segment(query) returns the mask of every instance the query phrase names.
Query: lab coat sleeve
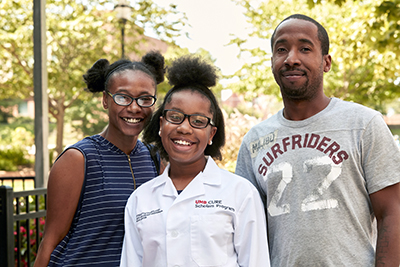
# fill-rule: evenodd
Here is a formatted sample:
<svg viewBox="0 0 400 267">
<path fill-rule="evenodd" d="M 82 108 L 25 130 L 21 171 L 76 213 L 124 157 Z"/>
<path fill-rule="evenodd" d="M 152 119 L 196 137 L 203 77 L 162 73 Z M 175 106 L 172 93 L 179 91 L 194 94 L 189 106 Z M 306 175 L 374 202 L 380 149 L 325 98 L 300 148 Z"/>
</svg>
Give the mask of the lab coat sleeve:
<svg viewBox="0 0 400 267">
<path fill-rule="evenodd" d="M 244 200 L 237 214 L 237 222 L 235 230 L 234 239 L 235 249 L 238 256 L 238 264 L 242 267 L 269 267 L 270 265 L 269 251 L 267 238 L 266 221 L 263 205 L 257 190 L 252 185 L 252 189 Z"/>
<path fill-rule="evenodd" d="M 136 267 L 142 267 L 143 249 L 140 236 L 139 235 L 136 224 L 136 197 L 132 194 L 130 198 L 129 198 L 125 208 L 124 222 L 125 234 L 122 249 L 120 265 L 122 267 L 129 267 L 127 266 Z"/>
</svg>

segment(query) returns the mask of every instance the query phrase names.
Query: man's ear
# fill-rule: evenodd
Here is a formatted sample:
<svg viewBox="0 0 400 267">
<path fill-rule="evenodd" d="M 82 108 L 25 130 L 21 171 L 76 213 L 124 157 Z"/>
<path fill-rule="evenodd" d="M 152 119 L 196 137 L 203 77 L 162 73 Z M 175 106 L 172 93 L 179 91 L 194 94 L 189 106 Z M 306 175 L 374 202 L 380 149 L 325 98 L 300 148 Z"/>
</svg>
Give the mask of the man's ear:
<svg viewBox="0 0 400 267">
<path fill-rule="evenodd" d="M 329 72 L 331 68 L 332 60 L 330 55 L 328 54 L 323 56 L 324 64 L 323 71 L 325 72 Z"/>
<path fill-rule="evenodd" d="M 273 69 L 274 63 L 273 56 L 271 56 L 271 71 Z"/>
</svg>

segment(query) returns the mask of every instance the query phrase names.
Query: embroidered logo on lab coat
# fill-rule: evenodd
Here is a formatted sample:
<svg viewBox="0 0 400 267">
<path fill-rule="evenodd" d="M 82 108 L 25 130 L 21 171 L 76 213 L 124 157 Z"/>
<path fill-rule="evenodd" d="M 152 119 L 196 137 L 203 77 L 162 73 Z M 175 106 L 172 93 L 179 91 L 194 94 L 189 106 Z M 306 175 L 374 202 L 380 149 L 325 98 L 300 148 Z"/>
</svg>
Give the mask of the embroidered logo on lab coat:
<svg viewBox="0 0 400 267">
<path fill-rule="evenodd" d="M 136 215 L 136 222 L 138 222 L 144 219 L 147 219 L 147 217 L 153 215 L 158 214 L 163 212 L 163 209 L 162 211 L 159 207 L 159 209 L 153 210 L 149 212 L 143 212 Z"/>
<path fill-rule="evenodd" d="M 235 209 L 233 208 L 222 204 L 222 200 L 208 200 L 210 201 L 204 200 L 195 200 L 195 208 L 219 208 L 230 211 L 235 212 Z"/>
</svg>

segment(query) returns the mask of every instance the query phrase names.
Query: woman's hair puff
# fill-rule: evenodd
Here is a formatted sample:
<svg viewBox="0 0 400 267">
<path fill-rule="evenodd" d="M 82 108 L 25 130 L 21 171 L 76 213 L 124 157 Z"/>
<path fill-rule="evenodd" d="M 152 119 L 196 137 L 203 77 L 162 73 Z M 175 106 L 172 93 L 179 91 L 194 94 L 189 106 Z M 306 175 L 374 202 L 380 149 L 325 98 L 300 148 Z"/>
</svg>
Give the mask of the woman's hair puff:
<svg viewBox="0 0 400 267">
<path fill-rule="evenodd" d="M 87 90 L 93 93 L 98 92 L 107 91 L 109 82 L 112 78 L 121 73 L 127 70 L 136 70 L 141 71 L 145 73 L 151 77 L 155 82 L 156 85 L 164 81 L 165 68 L 164 65 L 164 58 L 159 51 L 151 51 L 142 57 L 141 61 L 131 61 L 127 59 L 121 59 L 115 62 L 110 65 L 109 61 L 105 59 L 100 59 L 96 61 L 93 65 L 83 76 L 85 82 L 87 86 Z"/>
</svg>

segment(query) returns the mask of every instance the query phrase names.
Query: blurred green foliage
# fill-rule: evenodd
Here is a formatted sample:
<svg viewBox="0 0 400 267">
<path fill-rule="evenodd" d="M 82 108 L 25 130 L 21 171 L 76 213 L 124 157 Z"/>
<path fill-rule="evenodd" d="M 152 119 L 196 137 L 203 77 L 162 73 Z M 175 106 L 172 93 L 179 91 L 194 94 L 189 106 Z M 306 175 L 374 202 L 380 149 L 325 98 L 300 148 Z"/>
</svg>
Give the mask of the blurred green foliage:
<svg viewBox="0 0 400 267">
<path fill-rule="evenodd" d="M 57 125 L 56 147 L 57 153 L 61 153 L 63 147 L 64 115 L 68 109 L 78 104 L 77 99 L 82 102 L 89 101 L 92 95 L 84 91 L 85 85 L 81 76 L 99 59 L 104 57 L 112 63 L 120 58 L 120 22 L 112 10 L 115 4 L 107 0 L 88 1 L 80 0 L 46 0 L 46 7 L 47 43 L 48 99 L 49 112 Z M 2 0 L 0 6 L 0 99 L 25 99 L 33 95 L 33 18 L 33 0 Z M 164 8 L 157 5 L 150 0 L 130 1 L 133 6 L 131 17 L 125 24 L 125 49 L 128 55 L 134 54 L 140 56 L 144 54 L 144 48 L 147 44 L 143 34 L 146 27 L 152 28 L 165 42 L 169 43 L 182 34 L 181 28 L 186 24 L 186 16 L 176 10 L 176 6 L 172 4 L 168 7 Z M 171 15 L 175 20 L 168 19 Z"/>
<path fill-rule="evenodd" d="M 22 117 L 11 120 L 13 121 L 9 124 L 0 123 L 0 170 L 11 171 L 16 171 L 22 167 L 33 167 L 33 157 L 29 155 L 28 151 L 34 144 L 34 127 L 33 120 L 29 118 Z"/>
<path fill-rule="evenodd" d="M 236 3 L 245 9 L 245 15 L 249 24 L 248 28 L 250 33 L 245 37 L 237 37 L 231 40 L 231 44 L 236 44 L 240 49 L 240 54 L 251 58 L 251 63 L 245 64 L 241 70 L 234 74 L 240 81 L 232 87 L 235 91 L 245 95 L 249 101 L 261 94 L 280 96 L 280 92 L 271 72 L 270 61 L 271 57 L 270 38 L 275 28 L 283 19 L 292 14 L 301 13 L 309 16 L 315 19 L 325 27 L 329 35 L 331 44 L 330 51 L 332 58 L 332 69 L 324 75 L 324 91 L 329 97 L 334 96 L 346 100 L 363 104 L 384 113 L 392 101 L 400 97 L 400 25 L 400 0 L 366 0 L 362 1 L 344 0 L 297 0 L 265 1 L 235 0 Z M 264 45 L 253 47 L 248 43 L 252 40 L 264 41 Z"/>
<path fill-rule="evenodd" d="M 9 171 L 17 171 L 19 166 L 28 166 L 31 162 L 26 158 L 27 152 L 27 151 L 21 148 L 13 147 L 2 150 L 0 150 L 0 170 Z"/>
</svg>

